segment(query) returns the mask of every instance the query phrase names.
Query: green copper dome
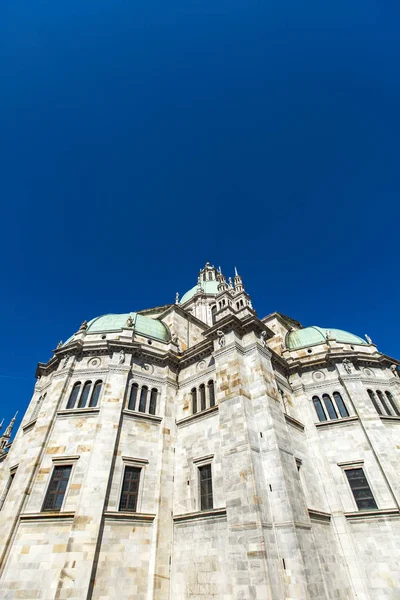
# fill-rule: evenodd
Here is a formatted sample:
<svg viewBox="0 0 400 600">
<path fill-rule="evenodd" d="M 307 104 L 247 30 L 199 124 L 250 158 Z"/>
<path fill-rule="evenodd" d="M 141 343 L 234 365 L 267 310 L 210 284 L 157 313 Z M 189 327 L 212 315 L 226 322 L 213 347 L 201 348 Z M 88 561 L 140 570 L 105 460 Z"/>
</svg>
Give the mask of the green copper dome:
<svg viewBox="0 0 400 600">
<path fill-rule="evenodd" d="M 88 324 L 87 333 L 93 333 L 114 332 L 126 327 L 126 323 L 129 316 L 132 317 L 134 324 L 134 329 L 136 333 L 163 341 L 169 341 L 170 337 L 169 331 L 166 325 L 160 321 L 135 313 L 127 313 L 125 314 L 108 314 L 92 319 Z"/>
<path fill-rule="evenodd" d="M 209 280 L 207 281 L 202 281 L 201 284 L 204 293 L 208 295 L 217 295 L 218 291 L 218 281 L 214 280 Z M 198 287 L 196 285 L 184 294 L 180 300 L 180 304 L 183 304 L 192 298 L 196 294 Z"/>
<path fill-rule="evenodd" d="M 337 341 L 342 343 L 367 345 L 366 341 L 358 336 L 348 332 L 338 329 L 327 329 L 314 326 L 309 327 L 298 330 L 293 330 L 286 335 L 286 347 L 289 349 L 296 349 L 319 344 L 324 343 L 326 339 L 327 332 L 330 332 L 329 336 Z"/>
</svg>

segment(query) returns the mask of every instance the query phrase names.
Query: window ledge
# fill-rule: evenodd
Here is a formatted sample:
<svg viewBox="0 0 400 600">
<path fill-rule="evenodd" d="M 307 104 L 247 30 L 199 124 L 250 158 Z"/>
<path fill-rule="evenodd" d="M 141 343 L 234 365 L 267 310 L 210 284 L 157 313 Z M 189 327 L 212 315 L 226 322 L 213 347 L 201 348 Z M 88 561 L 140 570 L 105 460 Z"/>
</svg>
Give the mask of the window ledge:
<svg viewBox="0 0 400 600">
<path fill-rule="evenodd" d="M 357 416 L 352 416 L 348 417 L 339 419 L 335 419 L 327 421 L 315 423 L 316 428 L 327 427 L 333 426 L 340 425 L 352 422 L 357 421 L 359 420 Z"/>
<path fill-rule="evenodd" d="M 100 408 L 98 407 L 88 407 L 86 408 L 78 408 L 61 410 L 57 412 L 57 416 L 78 416 L 84 414 L 88 414 L 92 415 L 96 414 L 100 412 Z"/>
<path fill-rule="evenodd" d="M 218 508 L 216 509 L 206 510 L 183 514 L 173 515 L 173 521 L 177 523 L 182 522 L 190 521 L 200 519 L 211 519 L 217 517 L 221 518 L 222 517 L 226 517 L 226 508 Z"/>
<path fill-rule="evenodd" d="M 301 422 L 296 419 L 285 413 L 284 416 L 287 423 L 291 425 L 297 429 L 301 431 L 304 431 L 305 427 Z"/>
<path fill-rule="evenodd" d="M 308 508 L 308 512 L 310 519 L 314 520 L 330 522 L 331 518 L 331 514 L 322 511 L 318 511 L 313 509 Z"/>
<path fill-rule="evenodd" d="M 385 517 L 400 517 L 400 511 L 396 508 L 391 509 L 381 509 L 360 511 L 352 512 L 347 512 L 343 515 L 349 520 L 369 519 L 373 519 Z"/>
<path fill-rule="evenodd" d="M 176 425 L 179 427 L 190 423 L 197 420 L 200 420 L 209 416 L 218 411 L 218 405 L 216 405 L 212 407 L 189 416 L 184 418 L 177 421 L 176 420 Z"/>
<path fill-rule="evenodd" d="M 48 512 L 32 513 L 24 513 L 20 515 L 20 521 L 49 521 L 54 519 L 59 520 L 73 520 L 75 513 L 74 511 L 46 511 Z"/>
<path fill-rule="evenodd" d="M 157 416 L 146 413 L 138 412 L 127 409 L 123 409 L 123 414 L 129 417 L 138 419 L 147 420 L 156 423 L 161 423 L 162 421 L 162 417 Z"/>
<path fill-rule="evenodd" d="M 400 422 L 400 418 L 399 416 L 389 415 L 381 415 L 380 418 L 383 422 L 384 421 Z"/>
<path fill-rule="evenodd" d="M 23 431 L 26 432 L 32 428 L 33 428 L 37 420 L 37 417 L 30 421 L 25 425 L 22 428 Z"/>
<path fill-rule="evenodd" d="M 156 516 L 156 514 L 144 513 L 140 513 L 124 511 L 107 511 L 103 514 L 105 518 L 111 520 L 124 520 L 147 523 L 152 523 Z"/>
</svg>

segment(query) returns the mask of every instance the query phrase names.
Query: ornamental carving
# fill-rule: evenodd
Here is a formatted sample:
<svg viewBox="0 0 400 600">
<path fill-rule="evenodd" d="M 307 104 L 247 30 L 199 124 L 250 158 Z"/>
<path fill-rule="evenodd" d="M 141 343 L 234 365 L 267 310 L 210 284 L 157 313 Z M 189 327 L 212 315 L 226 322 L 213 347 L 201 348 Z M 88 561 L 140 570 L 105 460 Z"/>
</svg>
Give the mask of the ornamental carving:
<svg viewBox="0 0 400 600">
<path fill-rule="evenodd" d="M 197 365 L 197 369 L 198 371 L 202 371 L 206 369 L 206 362 L 203 360 L 201 360 Z"/>
<path fill-rule="evenodd" d="M 88 360 L 88 367 L 92 368 L 96 368 L 100 366 L 101 362 L 101 359 L 97 357 L 93 357 Z"/>
<path fill-rule="evenodd" d="M 314 381 L 318 381 L 319 382 L 324 380 L 325 378 L 325 374 L 321 371 L 315 371 L 312 376 Z"/>
</svg>

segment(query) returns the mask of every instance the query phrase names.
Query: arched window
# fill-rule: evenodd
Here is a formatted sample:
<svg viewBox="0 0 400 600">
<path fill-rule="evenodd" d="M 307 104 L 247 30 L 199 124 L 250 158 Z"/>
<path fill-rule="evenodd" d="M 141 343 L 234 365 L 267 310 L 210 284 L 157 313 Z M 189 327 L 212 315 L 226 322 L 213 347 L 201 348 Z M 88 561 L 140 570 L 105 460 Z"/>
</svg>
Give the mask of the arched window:
<svg viewBox="0 0 400 600">
<path fill-rule="evenodd" d="M 96 407 L 98 404 L 99 397 L 101 392 L 102 385 L 102 381 L 100 380 L 95 383 L 91 396 L 90 400 L 89 407 Z"/>
<path fill-rule="evenodd" d="M 377 390 L 376 392 L 381 403 L 387 415 L 391 415 L 391 412 L 386 402 L 386 400 L 383 394 L 380 390 Z"/>
<path fill-rule="evenodd" d="M 322 421 L 327 421 L 327 418 L 321 401 L 319 397 L 315 395 L 312 399 L 319 419 L 319 421 L 324 422 Z"/>
<path fill-rule="evenodd" d="M 156 388 L 152 388 L 151 391 L 149 407 L 149 413 L 153 415 L 157 414 L 156 413 L 157 393 L 157 389 Z"/>
<path fill-rule="evenodd" d="M 148 391 L 148 387 L 146 386 L 142 386 L 141 390 L 139 406 L 139 412 L 146 412 L 146 404 Z"/>
<path fill-rule="evenodd" d="M 135 410 L 137 397 L 138 389 L 138 385 L 137 383 L 133 383 L 131 387 L 130 392 L 128 403 L 128 409 L 131 410 Z"/>
<path fill-rule="evenodd" d="M 211 280 L 212 280 L 213 276 L 212 278 L 212 274 L 211 270 L 208 274 L 208 279 Z"/>
<path fill-rule="evenodd" d="M 400 416 L 400 412 L 398 407 L 390 391 L 385 391 L 385 393 L 394 411 L 397 416 Z"/>
<path fill-rule="evenodd" d="M 77 399 L 80 391 L 81 386 L 81 382 L 76 382 L 71 392 L 67 405 L 66 409 L 70 409 L 74 408 Z"/>
<path fill-rule="evenodd" d="M 211 408 L 212 407 L 215 406 L 215 400 L 214 383 L 211 379 L 208 383 L 209 404 Z"/>
<path fill-rule="evenodd" d="M 46 396 L 46 393 L 38 399 L 35 406 L 30 420 L 32 420 L 36 419 L 38 415 L 42 404 Z"/>
<path fill-rule="evenodd" d="M 335 408 L 331 399 L 329 395 L 327 394 L 323 394 L 322 398 L 323 400 L 330 419 L 337 419 L 338 417 Z"/>
<path fill-rule="evenodd" d="M 370 389 L 367 390 L 367 391 L 375 409 L 378 414 L 381 415 L 383 414 L 380 406 L 373 391 Z"/>
<path fill-rule="evenodd" d="M 84 385 L 82 393 L 79 400 L 78 407 L 79 408 L 84 408 L 86 405 L 92 383 L 91 381 L 87 381 Z"/>
<path fill-rule="evenodd" d="M 206 399 L 205 386 L 206 385 L 202 384 L 199 386 L 200 398 L 200 403 L 201 411 L 205 410 L 206 408 Z"/>
<path fill-rule="evenodd" d="M 348 417 L 349 415 L 348 411 L 345 405 L 341 395 L 339 392 L 334 392 L 333 395 L 337 407 L 342 418 L 343 417 Z"/>
<path fill-rule="evenodd" d="M 191 390 L 192 402 L 192 410 L 193 414 L 196 414 L 197 412 L 197 392 L 196 388 L 194 388 Z"/>
<path fill-rule="evenodd" d="M 212 305 L 211 312 L 212 320 L 212 324 L 215 324 L 216 322 L 216 314 L 217 308 L 215 304 L 213 307 Z"/>
</svg>

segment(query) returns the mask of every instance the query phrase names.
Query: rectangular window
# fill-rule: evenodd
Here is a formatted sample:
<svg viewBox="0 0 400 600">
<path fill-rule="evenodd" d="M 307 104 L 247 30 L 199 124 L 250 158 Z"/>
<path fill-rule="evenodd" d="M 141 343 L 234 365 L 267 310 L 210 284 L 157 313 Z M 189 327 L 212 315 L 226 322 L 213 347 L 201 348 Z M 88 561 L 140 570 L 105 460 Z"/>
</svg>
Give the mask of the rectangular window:
<svg viewBox="0 0 400 600">
<path fill-rule="evenodd" d="M 139 490 L 140 474 L 141 469 L 137 467 L 127 466 L 125 468 L 119 510 L 122 511 L 136 512 L 137 508 L 138 494 Z"/>
<path fill-rule="evenodd" d="M 7 482 L 4 490 L 2 495 L 0 499 L 0 510 L 1 510 L 3 506 L 10 488 L 12 484 L 13 480 L 15 476 L 15 471 L 12 473 L 11 473 Z"/>
<path fill-rule="evenodd" d="M 211 464 L 207 464 L 199 467 L 200 498 L 200 504 L 201 510 L 209 510 L 213 508 L 212 480 Z"/>
<path fill-rule="evenodd" d="M 69 465 L 54 466 L 52 475 L 43 506 L 42 511 L 60 511 L 64 498 L 71 472 L 73 466 Z"/>
<path fill-rule="evenodd" d="M 378 509 L 371 490 L 362 468 L 356 468 L 354 469 L 346 469 L 345 472 L 348 480 L 358 508 L 360 510 L 369 510 Z"/>
</svg>

